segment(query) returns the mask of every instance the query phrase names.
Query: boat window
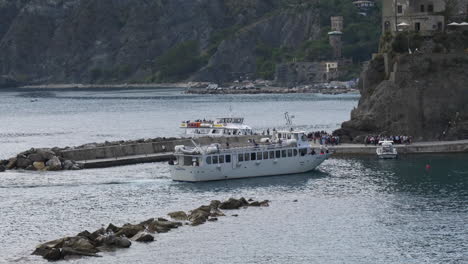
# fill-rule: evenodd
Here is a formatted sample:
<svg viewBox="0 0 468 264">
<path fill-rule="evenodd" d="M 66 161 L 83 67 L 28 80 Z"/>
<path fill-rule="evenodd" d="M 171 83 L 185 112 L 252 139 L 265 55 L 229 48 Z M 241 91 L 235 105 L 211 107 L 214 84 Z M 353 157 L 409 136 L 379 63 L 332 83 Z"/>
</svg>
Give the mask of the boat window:
<svg viewBox="0 0 468 264">
<path fill-rule="evenodd" d="M 224 155 L 220 155 L 219 158 L 219 162 L 220 164 L 224 163 Z"/>
<path fill-rule="evenodd" d="M 268 152 L 263 152 L 263 157 L 264 159 L 268 159 Z"/>
<path fill-rule="evenodd" d="M 287 155 L 286 150 L 282 150 L 281 153 L 283 158 L 287 157 Z"/>
<path fill-rule="evenodd" d="M 249 161 L 250 159 L 250 154 L 249 153 L 245 153 L 244 156 L 245 161 Z"/>
<path fill-rule="evenodd" d="M 226 155 L 225 157 L 225 161 L 226 163 L 230 163 L 231 161 L 231 155 Z"/>
<path fill-rule="evenodd" d="M 292 150 L 294 151 L 294 156 L 297 156 L 298 154 L 298 150 L 296 149 Z"/>
<path fill-rule="evenodd" d="M 278 150 L 276 152 L 276 158 L 281 158 L 281 152 L 282 151 Z"/>
<path fill-rule="evenodd" d="M 251 158 L 252 162 L 254 160 L 256 160 L 256 153 L 251 153 Z"/>
<path fill-rule="evenodd" d="M 258 152 L 257 155 L 257 160 L 263 160 L 263 153 L 262 152 Z"/>
<path fill-rule="evenodd" d="M 212 156 L 213 165 L 214 164 L 218 164 L 218 156 Z"/>
<path fill-rule="evenodd" d="M 288 157 L 292 157 L 293 156 L 293 152 L 292 149 L 288 149 Z"/>
<path fill-rule="evenodd" d="M 243 162 L 244 160 L 244 154 L 238 154 L 238 160 L 239 162 Z"/>
<path fill-rule="evenodd" d="M 307 153 L 307 149 L 305 148 L 301 148 L 303 149 L 299 149 L 299 152 L 301 156 L 305 156 Z"/>
<path fill-rule="evenodd" d="M 275 152 L 274 151 L 270 151 L 269 155 L 270 159 L 274 159 L 275 157 Z"/>
<path fill-rule="evenodd" d="M 208 164 L 212 164 L 212 161 L 211 156 L 208 156 L 206 159 L 206 163 Z"/>
</svg>

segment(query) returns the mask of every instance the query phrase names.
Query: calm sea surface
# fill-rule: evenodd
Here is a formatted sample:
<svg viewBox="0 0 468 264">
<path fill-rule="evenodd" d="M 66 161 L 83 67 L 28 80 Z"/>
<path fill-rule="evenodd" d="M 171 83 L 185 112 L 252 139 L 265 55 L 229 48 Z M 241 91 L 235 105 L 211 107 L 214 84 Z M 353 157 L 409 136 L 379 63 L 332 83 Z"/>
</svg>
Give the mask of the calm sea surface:
<svg viewBox="0 0 468 264">
<path fill-rule="evenodd" d="M 130 249 L 103 254 L 103 258 L 76 259 L 65 263 L 321 263 L 468 263 L 468 154 L 458 155 L 430 155 L 404 156 L 394 161 L 379 161 L 374 157 L 330 158 L 314 172 L 296 175 L 194 184 L 171 182 L 166 163 L 145 164 L 96 170 L 57 172 L 0 172 L 0 263 L 47 263 L 39 257 L 29 255 L 38 243 L 77 233 L 85 229 L 94 230 L 111 222 L 119 225 L 164 215 L 175 210 L 190 210 L 213 199 L 227 199 L 231 196 L 272 200 L 269 208 L 252 208 L 235 211 L 215 222 L 196 227 L 184 227 L 165 234 L 157 234 L 155 243 L 145 244 L 134 243 Z M 329 96 L 319 95 L 269 95 L 211 96 L 183 95 L 180 90 L 52 90 L 0 91 L 0 158 L 5 158 L 32 147 L 64 146 L 109 140 L 172 136 L 178 132 L 178 123 L 183 119 L 210 118 L 231 113 L 246 117 L 246 122 L 259 129 L 283 125 L 283 113 L 288 111 L 296 116 L 294 123 L 308 130 L 332 130 L 349 117 L 350 110 L 357 105 L 358 97 L 350 95 Z M 432 165 L 430 170 L 425 170 L 426 164 Z"/>
</svg>

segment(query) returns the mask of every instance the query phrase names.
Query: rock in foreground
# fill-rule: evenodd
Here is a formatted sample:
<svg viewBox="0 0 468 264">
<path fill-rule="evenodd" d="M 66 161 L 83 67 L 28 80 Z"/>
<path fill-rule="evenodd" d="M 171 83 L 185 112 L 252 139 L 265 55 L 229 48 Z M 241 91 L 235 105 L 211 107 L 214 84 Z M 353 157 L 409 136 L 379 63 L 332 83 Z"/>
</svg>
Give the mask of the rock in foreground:
<svg viewBox="0 0 468 264">
<path fill-rule="evenodd" d="M 113 251 L 120 248 L 129 248 L 132 244 L 131 240 L 136 242 L 149 243 L 155 240 L 155 233 L 166 233 L 173 229 L 183 226 L 183 222 L 175 222 L 162 218 L 152 218 L 137 224 L 126 224 L 120 227 L 110 224 L 106 229 L 102 228 L 97 230 L 92 233 L 86 230 L 73 237 L 66 237 L 48 242 L 38 245 L 32 254 L 41 256 L 45 259 L 52 261 L 62 260 L 72 256 L 75 257 L 101 257 L 97 253 L 105 251 Z M 203 224 L 208 221 L 213 222 L 218 220 L 219 217 L 226 215 L 219 209 L 222 207 L 229 209 L 238 209 L 242 207 L 255 206 L 268 206 L 268 201 L 248 201 L 243 198 L 237 199 L 231 198 L 223 203 L 217 200 L 211 201 L 210 205 L 203 205 L 187 213 L 179 211 L 168 214 L 173 218 L 177 218 L 194 226 Z"/>
</svg>

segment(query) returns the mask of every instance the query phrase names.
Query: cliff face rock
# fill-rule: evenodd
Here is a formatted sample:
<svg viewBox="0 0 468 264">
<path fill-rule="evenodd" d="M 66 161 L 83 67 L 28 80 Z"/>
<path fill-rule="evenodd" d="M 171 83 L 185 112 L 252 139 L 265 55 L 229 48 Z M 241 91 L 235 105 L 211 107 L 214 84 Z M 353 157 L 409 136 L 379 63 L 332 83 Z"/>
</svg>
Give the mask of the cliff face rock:
<svg viewBox="0 0 468 264">
<path fill-rule="evenodd" d="M 468 138 L 468 73 L 468 55 L 463 53 L 457 54 L 426 54 L 400 55 L 396 57 L 392 72 L 389 76 L 385 76 L 384 58 L 380 57 L 373 59 L 367 70 L 363 72 L 360 87 L 362 97 L 357 108 L 352 111 L 351 120 L 343 123 L 342 128 L 334 132 L 357 142 L 361 142 L 366 135 L 376 134 L 391 135 L 411 135 L 417 140 L 440 140 L 463 139 Z"/>
<path fill-rule="evenodd" d="M 205 65 L 198 73 L 193 74 L 194 80 L 205 80 L 211 78 L 227 79 L 234 72 L 255 72 L 255 59 L 253 55 L 257 41 L 266 42 L 274 46 L 297 46 L 302 41 L 314 38 L 318 33 L 319 25 L 313 7 L 293 12 L 287 9 L 282 0 L 199 0 L 195 1 L 177 0 L 157 0 L 145 1 L 123 0 L 0 0 L 0 75 L 12 76 L 18 80 L 41 83 L 102 82 L 143 81 L 161 70 L 161 57 L 169 50 L 178 44 L 194 41 L 201 56 L 207 57 Z"/>
</svg>

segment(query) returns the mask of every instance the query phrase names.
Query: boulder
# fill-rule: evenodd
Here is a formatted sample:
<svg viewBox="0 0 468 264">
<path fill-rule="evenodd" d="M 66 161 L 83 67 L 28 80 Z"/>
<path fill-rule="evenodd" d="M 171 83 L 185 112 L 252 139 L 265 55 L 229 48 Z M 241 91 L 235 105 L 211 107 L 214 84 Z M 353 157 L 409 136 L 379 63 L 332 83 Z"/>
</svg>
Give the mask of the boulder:
<svg viewBox="0 0 468 264">
<path fill-rule="evenodd" d="M 47 160 L 43 158 L 42 155 L 41 155 L 37 153 L 32 153 L 27 156 L 27 158 L 33 162 L 44 162 Z"/>
<path fill-rule="evenodd" d="M 207 220 L 209 221 L 213 221 L 211 222 L 215 221 L 218 221 L 218 218 L 214 217 L 212 217 Z"/>
<path fill-rule="evenodd" d="M 46 166 L 49 167 L 49 170 L 54 171 L 62 170 L 62 165 L 58 157 L 54 156 L 46 162 Z"/>
<path fill-rule="evenodd" d="M 220 204 L 222 203 L 218 200 L 212 200 L 210 203 L 210 207 L 213 209 L 218 209 Z"/>
<path fill-rule="evenodd" d="M 127 224 L 121 227 L 119 231 L 114 234 L 117 236 L 124 236 L 128 238 L 130 238 L 134 236 L 138 233 L 144 230 L 145 230 L 145 226 L 141 225 L 137 225 Z"/>
<path fill-rule="evenodd" d="M 145 231 L 141 231 L 143 232 L 140 232 L 131 238 L 131 240 L 139 242 L 145 242 L 145 243 L 154 241 L 154 236 L 149 233 Z"/>
<path fill-rule="evenodd" d="M 4 172 L 6 169 L 7 168 L 3 165 L 0 165 L 0 172 Z"/>
<path fill-rule="evenodd" d="M 169 231 L 174 228 L 179 228 L 177 227 L 182 226 L 182 223 L 180 222 L 164 221 L 160 221 L 156 220 L 154 221 L 148 225 L 148 230 L 151 232 L 164 233 Z"/>
<path fill-rule="evenodd" d="M 36 170 L 34 166 L 33 165 L 29 165 L 29 166 L 24 169 L 27 170 L 32 171 Z"/>
<path fill-rule="evenodd" d="M 139 225 L 147 226 L 156 219 L 152 218 L 150 218 L 150 219 L 140 222 Z"/>
<path fill-rule="evenodd" d="M 78 236 L 76 237 L 72 237 L 67 240 L 63 243 L 63 248 L 70 248 L 72 249 L 83 253 L 92 254 L 99 252 L 99 251 L 92 243 L 89 239 L 85 237 Z"/>
<path fill-rule="evenodd" d="M 220 209 L 225 209 L 229 210 L 238 209 L 243 206 L 248 205 L 248 202 L 244 200 L 246 199 L 241 198 L 241 200 L 233 199 L 235 198 L 230 198 L 228 201 L 222 202 L 219 206 Z M 244 202 L 244 201 L 247 203 L 246 205 Z"/>
<path fill-rule="evenodd" d="M 51 159 L 57 155 L 52 151 L 49 149 L 38 149 L 34 151 L 36 152 L 35 153 L 41 156 L 42 161 L 46 161 Z"/>
<path fill-rule="evenodd" d="M 66 170 L 71 170 L 73 168 L 74 164 L 71 160 L 65 160 L 63 163 L 63 169 Z"/>
<path fill-rule="evenodd" d="M 41 161 L 37 161 L 33 162 L 33 167 L 37 170 L 43 170 L 45 167 L 45 163 Z"/>
<path fill-rule="evenodd" d="M 107 232 L 111 232 L 115 233 L 119 231 L 120 229 L 120 228 L 116 226 L 111 223 L 110 223 L 106 229 L 104 230 Z"/>
<path fill-rule="evenodd" d="M 210 215 L 211 214 L 210 211 L 203 210 L 199 208 L 198 208 L 194 210 L 193 210 L 188 217 L 188 219 L 191 223 L 192 226 L 196 226 L 205 223 Z"/>
<path fill-rule="evenodd" d="M 62 255 L 61 250 L 57 248 L 53 248 L 45 251 L 43 255 L 42 255 L 44 259 L 46 259 L 50 261 L 55 261 L 59 260 L 63 258 Z"/>
<path fill-rule="evenodd" d="M 16 166 L 17 167 L 21 169 L 24 169 L 33 164 L 33 162 L 25 157 L 26 156 L 20 155 L 17 157 Z"/>
<path fill-rule="evenodd" d="M 118 237 L 112 234 L 110 235 L 103 235 L 99 236 L 96 240 L 96 243 L 100 246 L 108 248 L 129 248 L 131 245 L 131 241 L 128 239 L 124 237 Z"/>
<path fill-rule="evenodd" d="M 7 169 L 10 170 L 15 168 L 17 163 L 17 158 L 16 157 L 9 159 L 9 160 L 6 166 Z"/>
<path fill-rule="evenodd" d="M 183 211 L 175 211 L 177 212 L 172 212 L 168 214 L 172 219 L 183 221 L 187 220 L 187 214 Z"/>
</svg>

